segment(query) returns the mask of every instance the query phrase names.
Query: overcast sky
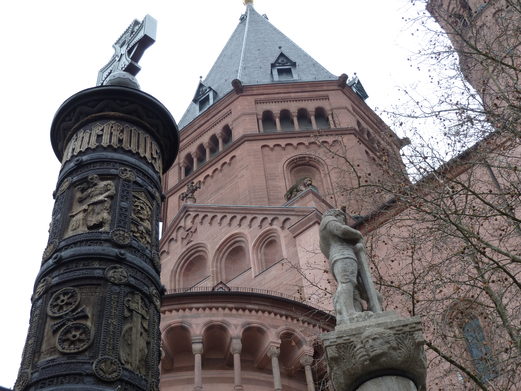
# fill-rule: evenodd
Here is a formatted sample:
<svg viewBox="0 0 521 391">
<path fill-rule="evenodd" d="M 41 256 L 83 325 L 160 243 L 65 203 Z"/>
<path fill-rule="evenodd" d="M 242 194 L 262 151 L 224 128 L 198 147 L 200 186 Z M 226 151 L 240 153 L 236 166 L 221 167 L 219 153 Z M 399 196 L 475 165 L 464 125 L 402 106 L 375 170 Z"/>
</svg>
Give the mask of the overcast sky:
<svg viewBox="0 0 521 391">
<path fill-rule="evenodd" d="M 98 1 L 19 0 L 0 2 L 0 35 L 2 52 L 0 65 L 2 106 L 1 143 L 1 214 L 3 218 L 1 244 L 3 268 L 0 274 L 0 385 L 13 387 L 28 326 L 31 293 L 46 242 L 52 207 L 52 195 L 60 166 L 53 153 L 49 139 L 49 131 L 53 115 L 64 100 L 78 91 L 95 85 L 98 70 L 108 62 L 113 52 L 112 45 L 134 18 L 142 19 L 147 13 L 158 20 L 157 42 L 145 53 L 141 62 L 142 70 L 138 76 L 142 89 L 158 98 L 179 121 L 194 94 L 200 76 L 205 76 L 237 24 L 245 8 L 241 0 L 166 1 L 162 0 L 110 0 Z M 357 73 L 370 97 L 367 102 L 371 107 L 383 109 L 398 101 L 398 86 L 425 85 L 424 75 L 406 60 L 421 44 L 406 26 L 403 17 L 414 12 L 409 0 L 257 0 L 254 5 L 258 12 L 267 15 L 272 23 L 335 75 Z"/>
</svg>

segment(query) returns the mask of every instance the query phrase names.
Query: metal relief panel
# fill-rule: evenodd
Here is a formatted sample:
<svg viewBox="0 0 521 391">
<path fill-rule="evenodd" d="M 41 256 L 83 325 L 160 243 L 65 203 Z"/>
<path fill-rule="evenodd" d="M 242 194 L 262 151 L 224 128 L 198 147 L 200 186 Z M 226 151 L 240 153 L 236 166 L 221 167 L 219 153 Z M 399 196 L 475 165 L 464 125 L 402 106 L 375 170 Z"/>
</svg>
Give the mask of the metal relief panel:
<svg viewBox="0 0 521 391">
<path fill-rule="evenodd" d="M 153 229 L 152 228 L 152 214 L 153 210 L 152 205 L 145 193 L 141 191 L 135 191 L 132 195 L 132 210 L 131 231 L 133 236 L 142 244 L 148 248 L 151 246 Z"/>
<path fill-rule="evenodd" d="M 64 234 L 64 238 L 77 234 L 94 231 L 109 231 L 111 220 L 111 207 L 113 199 L 115 195 L 115 186 L 113 181 L 109 180 L 102 180 L 98 175 L 94 174 L 89 176 L 87 181 L 78 185 L 74 188 L 74 192 L 72 204 L 69 216 L 69 221 L 68 226 Z"/>
</svg>

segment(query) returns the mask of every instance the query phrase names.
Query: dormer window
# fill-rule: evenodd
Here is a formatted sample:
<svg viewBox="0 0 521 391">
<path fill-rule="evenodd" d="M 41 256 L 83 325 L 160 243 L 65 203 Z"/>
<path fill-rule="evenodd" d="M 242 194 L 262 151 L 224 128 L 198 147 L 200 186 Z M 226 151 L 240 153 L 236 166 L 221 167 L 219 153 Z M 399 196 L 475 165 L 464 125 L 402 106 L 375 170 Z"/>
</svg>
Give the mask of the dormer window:
<svg viewBox="0 0 521 391">
<path fill-rule="evenodd" d="M 206 86 L 201 82 L 200 82 L 195 95 L 192 101 L 198 105 L 199 113 L 204 111 L 213 104 L 216 96 L 216 92 L 210 87 Z"/>
<path fill-rule="evenodd" d="M 281 52 L 277 58 L 274 63 L 271 64 L 272 76 L 274 81 L 284 81 L 295 80 L 297 79 L 296 66 L 296 62 L 293 61 L 283 53 Z"/>
<path fill-rule="evenodd" d="M 292 70 L 290 67 L 284 68 L 285 67 L 281 67 L 276 69 L 278 78 L 278 80 L 282 81 L 285 80 L 291 80 L 293 79 L 293 75 Z"/>
<path fill-rule="evenodd" d="M 210 96 L 211 95 L 207 94 L 199 100 L 199 112 L 201 112 L 203 111 L 210 106 Z"/>
</svg>

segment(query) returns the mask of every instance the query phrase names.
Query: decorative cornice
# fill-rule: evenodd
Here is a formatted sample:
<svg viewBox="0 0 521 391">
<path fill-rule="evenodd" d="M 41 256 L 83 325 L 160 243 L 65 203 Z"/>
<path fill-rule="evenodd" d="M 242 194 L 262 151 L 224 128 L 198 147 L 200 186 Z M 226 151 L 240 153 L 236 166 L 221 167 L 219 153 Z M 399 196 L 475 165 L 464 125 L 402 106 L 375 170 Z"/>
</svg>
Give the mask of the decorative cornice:
<svg viewBox="0 0 521 391">
<path fill-rule="evenodd" d="M 254 103 L 258 105 L 265 104 L 275 104 L 291 102 L 297 102 L 320 101 L 329 101 L 329 96 L 325 95 L 323 96 L 314 96 L 292 97 L 291 96 L 285 97 L 270 98 L 256 99 Z"/>
<path fill-rule="evenodd" d="M 251 229 L 255 218 L 260 223 L 267 217 L 267 225 L 274 225 L 278 219 L 277 226 L 282 229 L 286 229 L 293 218 L 301 218 L 313 213 L 316 209 L 312 207 L 301 207 L 287 206 L 283 207 L 261 206 L 239 206 L 217 205 L 191 204 L 184 204 L 165 231 L 161 240 L 161 248 L 165 246 L 179 226 L 181 226 L 186 217 L 192 215 L 194 216 L 189 226 L 218 223 L 216 224 L 223 225 L 226 219 L 229 226 L 239 227 L 244 226 Z"/>
<path fill-rule="evenodd" d="M 177 314 L 191 314 L 198 315 L 203 314 L 214 315 L 226 313 L 231 314 L 237 314 L 239 318 L 250 315 L 257 320 L 263 317 L 267 317 L 279 319 L 285 322 L 298 325 L 321 332 L 333 330 L 335 323 L 334 316 L 322 309 L 291 299 L 258 293 L 233 291 L 228 292 L 218 291 L 191 292 L 166 294 L 163 299 L 161 312 L 162 316 Z"/>
</svg>

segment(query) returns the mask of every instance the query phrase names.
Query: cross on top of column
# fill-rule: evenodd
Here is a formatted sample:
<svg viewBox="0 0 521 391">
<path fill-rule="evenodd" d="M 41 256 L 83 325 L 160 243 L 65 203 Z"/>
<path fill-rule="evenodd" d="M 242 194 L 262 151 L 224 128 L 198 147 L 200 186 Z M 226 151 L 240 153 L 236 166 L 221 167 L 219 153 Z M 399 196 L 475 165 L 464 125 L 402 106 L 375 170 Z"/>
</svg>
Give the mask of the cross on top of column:
<svg viewBox="0 0 521 391">
<path fill-rule="evenodd" d="M 155 42 L 157 22 L 152 16 L 146 15 L 142 22 L 134 20 L 121 36 L 113 45 L 115 52 L 111 60 L 98 72 L 97 86 L 104 85 L 108 77 L 113 73 L 119 71 L 127 72 L 133 76 L 137 75 L 141 68 L 138 64 L 145 50 Z"/>
</svg>

